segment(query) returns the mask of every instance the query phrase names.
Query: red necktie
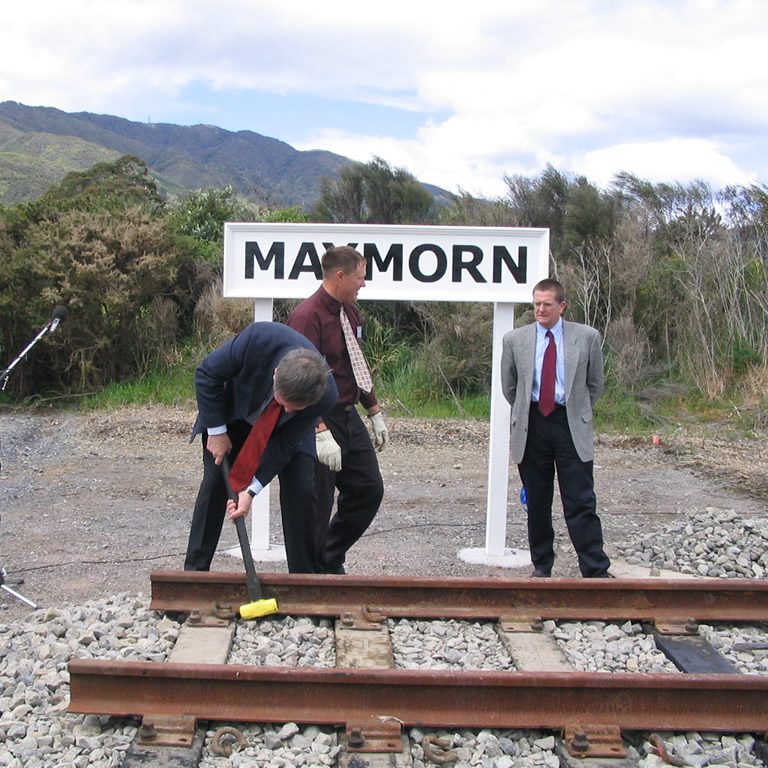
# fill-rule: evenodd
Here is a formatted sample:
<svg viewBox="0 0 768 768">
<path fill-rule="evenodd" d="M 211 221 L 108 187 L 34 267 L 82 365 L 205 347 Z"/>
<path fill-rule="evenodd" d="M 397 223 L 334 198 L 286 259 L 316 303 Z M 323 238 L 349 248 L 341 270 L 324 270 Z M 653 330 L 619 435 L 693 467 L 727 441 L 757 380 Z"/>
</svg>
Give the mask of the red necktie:
<svg viewBox="0 0 768 768">
<path fill-rule="evenodd" d="M 548 416 L 554 411 L 555 405 L 555 391 L 556 363 L 557 353 L 555 341 L 552 332 L 548 329 L 546 336 L 548 340 L 548 344 L 543 357 L 538 406 L 542 415 Z"/>
<path fill-rule="evenodd" d="M 282 410 L 282 406 L 273 399 L 257 418 L 236 458 L 229 475 L 229 480 L 233 490 L 238 493 L 242 491 L 249 486 L 258 467 L 262 456 Z"/>
</svg>

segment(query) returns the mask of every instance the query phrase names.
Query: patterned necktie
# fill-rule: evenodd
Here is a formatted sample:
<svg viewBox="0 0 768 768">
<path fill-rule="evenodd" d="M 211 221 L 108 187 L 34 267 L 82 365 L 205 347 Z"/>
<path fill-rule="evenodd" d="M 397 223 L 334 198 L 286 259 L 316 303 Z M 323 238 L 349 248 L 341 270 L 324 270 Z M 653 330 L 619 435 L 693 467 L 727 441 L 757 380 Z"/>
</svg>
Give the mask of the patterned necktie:
<svg viewBox="0 0 768 768">
<path fill-rule="evenodd" d="M 348 318 L 343 306 L 340 311 L 340 320 L 344 335 L 346 345 L 357 385 L 365 392 L 370 392 L 372 389 L 372 379 L 367 365 L 361 349 L 355 336 Z"/>
<path fill-rule="evenodd" d="M 281 413 L 283 407 L 273 399 L 255 421 L 233 465 L 229 475 L 229 480 L 233 490 L 238 493 L 242 491 L 249 486 L 258 467 L 262 456 Z"/>
<path fill-rule="evenodd" d="M 548 416 L 554 411 L 555 405 L 555 391 L 556 363 L 557 353 L 555 341 L 552 332 L 548 329 L 546 336 L 548 340 L 548 344 L 543 357 L 539 395 L 538 407 L 542 415 Z"/>
</svg>

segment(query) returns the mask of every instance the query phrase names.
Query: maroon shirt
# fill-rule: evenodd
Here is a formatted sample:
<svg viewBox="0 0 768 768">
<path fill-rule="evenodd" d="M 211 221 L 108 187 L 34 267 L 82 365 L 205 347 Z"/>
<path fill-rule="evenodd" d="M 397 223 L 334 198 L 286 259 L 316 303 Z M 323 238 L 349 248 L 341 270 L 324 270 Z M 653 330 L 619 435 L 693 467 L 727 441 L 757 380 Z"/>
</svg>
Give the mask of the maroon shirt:
<svg viewBox="0 0 768 768">
<path fill-rule="evenodd" d="M 287 325 L 305 336 L 325 358 L 333 373 L 339 393 L 338 404 L 346 405 L 361 403 L 368 411 L 379 402 L 373 392 L 365 393 L 358 386 L 355 380 L 339 317 L 342 303 L 333 297 L 321 286 L 315 293 L 297 306 L 287 320 Z M 361 320 L 360 313 L 354 305 L 344 303 L 344 307 L 353 330 L 360 339 Z"/>
</svg>

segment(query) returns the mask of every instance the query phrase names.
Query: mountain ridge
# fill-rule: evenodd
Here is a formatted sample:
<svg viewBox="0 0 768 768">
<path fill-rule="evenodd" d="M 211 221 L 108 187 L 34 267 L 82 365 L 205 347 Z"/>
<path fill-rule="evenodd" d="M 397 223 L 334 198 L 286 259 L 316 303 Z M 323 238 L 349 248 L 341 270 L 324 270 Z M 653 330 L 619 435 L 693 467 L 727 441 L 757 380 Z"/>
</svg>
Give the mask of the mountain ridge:
<svg viewBox="0 0 768 768">
<path fill-rule="evenodd" d="M 133 155 L 145 162 L 164 193 L 171 194 L 198 189 L 232 186 L 237 193 L 248 199 L 281 207 L 294 206 L 309 207 L 319 198 L 322 177 L 336 178 L 342 169 L 354 163 L 351 159 L 323 150 L 299 151 L 283 141 L 247 130 L 231 131 L 209 124 L 184 126 L 168 123 L 141 123 L 110 115 L 100 115 L 88 112 L 67 113 L 54 107 L 29 106 L 13 101 L 0 102 L 0 203 L 7 205 L 21 203 L 39 196 L 69 172 L 85 170 L 97 162 L 116 159 L 123 155 Z M 449 193 L 430 185 L 424 185 L 433 195 L 449 197 Z"/>
</svg>

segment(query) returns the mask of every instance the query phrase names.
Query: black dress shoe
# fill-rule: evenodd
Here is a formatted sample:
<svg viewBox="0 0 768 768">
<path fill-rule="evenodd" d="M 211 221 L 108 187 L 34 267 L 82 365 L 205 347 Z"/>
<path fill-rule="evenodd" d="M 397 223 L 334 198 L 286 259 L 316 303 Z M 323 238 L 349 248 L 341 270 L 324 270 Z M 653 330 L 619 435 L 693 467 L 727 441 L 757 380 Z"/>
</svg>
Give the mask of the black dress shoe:
<svg viewBox="0 0 768 768">
<path fill-rule="evenodd" d="M 606 572 L 597 575 L 591 578 L 600 578 L 615 579 L 616 577 L 612 574 L 611 573 L 606 571 Z"/>
<path fill-rule="evenodd" d="M 538 578 L 547 578 L 551 577 L 551 572 L 539 568 L 535 568 L 531 574 L 531 577 Z"/>
</svg>

